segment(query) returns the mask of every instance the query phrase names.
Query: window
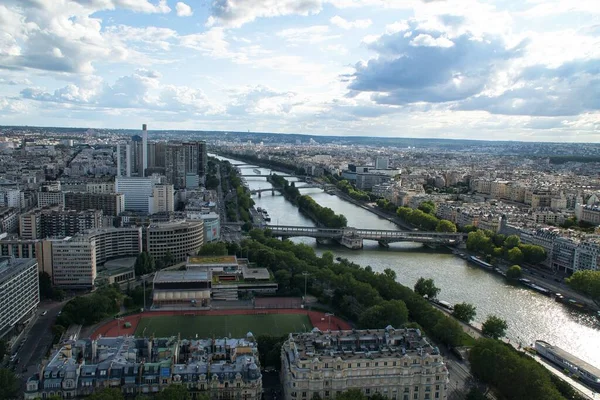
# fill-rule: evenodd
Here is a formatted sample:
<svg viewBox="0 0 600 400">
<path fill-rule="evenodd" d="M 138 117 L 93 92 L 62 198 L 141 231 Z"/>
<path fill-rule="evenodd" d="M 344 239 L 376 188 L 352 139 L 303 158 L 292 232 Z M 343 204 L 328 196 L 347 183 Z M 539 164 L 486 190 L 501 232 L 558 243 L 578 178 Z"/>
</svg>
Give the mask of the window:
<svg viewBox="0 0 600 400">
<path fill-rule="evenodd" d="M 350 363 L 349 362 L 347 367 L 350 368 L 352 367 L 352 364 Z"/>
<path fill-rule="evenodd" d="M 409 395 L 404 395 L 403 398 L 403 400 L 409 400 Z"/>
<path fill-rule="evenodd" d="M 330 393 L 329 391 L 325 391 L 325 397 L 329 397 Z"/>
<path fill-rule="evenodd" d="M 418 392 L 419 390 L 419 386 L 415 386 L 414 388 L 414 392 Z"/>
<path fill-rule="evenodd" d="M 430 398 L 430 394 L 426 393 L 424 398 L 425 400 L 429 400 Z"/>
<path fill-rule="evenodd" d="M 366 367 L 369 367 L 370 365 L 370 364 L 368 361 L 366 364 Z"/>
<path fill-rule="evenodd" d="M 370 393 L 370 388 L 366 388 L 365 391 L 365 392 L 368 396 Z"/>
<path fill-rule="evenodd" d="M 413 395 L 413 399 L 418 400 L 418 393 L 416 393 Z"/>
<path fill-rule="evenodd" d="M 410 389 L 407 387 L 404 388 L 404 393 L 409 393 Z"/>
<path fill-rule="evenodd" d="M 378 366 L 378 362 L 375 362 L 375 366 L 377 367 Z"/>
<path fill-rule="evenodd" d="M 302 392 L 302 397 L 305 398 L 307 397 L 307 392 Z"/>
<path fill-rule="evenodd" d="M 440 385 L 436 385 L 435 388 L 436 391 L 439 391 L 440 389 Z"/>
<path fill-rule="evenodd" d="M 397 362 L 395 360 L 393 363 L 393 366 L 397 366 Z"/>
<path fill-rule="evenodd" d="M 326 362 L 324 368 L 329 368 L 328 362 L 327 364 Z"/>
<path fill-rule="evenodd" d="M 439 392 L 436 392 L 435 394 L 435 398 L 438 399 L 439 399 Z"/>
</svg>

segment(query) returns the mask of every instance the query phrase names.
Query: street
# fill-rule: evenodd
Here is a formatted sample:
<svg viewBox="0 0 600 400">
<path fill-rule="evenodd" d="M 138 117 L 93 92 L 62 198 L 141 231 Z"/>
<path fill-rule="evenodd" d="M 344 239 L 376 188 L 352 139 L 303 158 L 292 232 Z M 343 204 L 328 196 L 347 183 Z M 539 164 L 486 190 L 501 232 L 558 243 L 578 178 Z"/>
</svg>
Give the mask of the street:
<svg viewBox="0 0 600 400">
<path fill-rule="evenodd" d="M 37 318 L 31 327 L 26 328 L 22 338 L 20 339 L 19 343 L 23 343 L 17 355 L 19 361 L 15 366 L 15 373 L 20 374 L 24 382 L 37 371 L 39 363 L 46 356 L 47 352 L 51 345 L 53 337 L 51 328 L 59 312 L 67 301 L 62 302 L 56 302 L 40 303 L 37 313 Z M 41 315 L 44 311 L 48 311 L 46 315 Z"/>
</svg>

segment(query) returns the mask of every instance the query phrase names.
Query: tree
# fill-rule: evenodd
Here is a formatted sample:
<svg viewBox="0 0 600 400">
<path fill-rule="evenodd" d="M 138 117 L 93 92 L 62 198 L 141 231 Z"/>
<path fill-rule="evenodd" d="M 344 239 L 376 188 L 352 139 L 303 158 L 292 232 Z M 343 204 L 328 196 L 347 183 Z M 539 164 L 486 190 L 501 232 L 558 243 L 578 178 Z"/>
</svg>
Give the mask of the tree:
<svg viewBox="0 0 600 400">
<path fill-rule="evenodd" d="M 523 254 L 521 251 L 518 247 L 511 248 L 513 249 L 508 250 L 507 256 L 508 260 L 512 263 L 518 264 L 522 262 L 524 257 L 523 258 Z"/>
<path fill-rule="evenodd" d="M 546 259 L 547 255 L 546 250 L 542 247 L 537 245 L 525 244 L 521 244 L 519 247 L 523 254 L 525 261 L 532 264 L 537 264 L 542 262 Z"/>
<path fill-rule="evenodd" d="M 515 235 L 509 235 L 504 242 L 504 247 L 508 249 L 509 250 L 513 248 L 517 247 L 521 244 L 519 236 Z"/>
<path fill-rule="evenodd" d="M 359 319 L 359 325 L 364 328 L 369 329 L 381 329 L 391 325 L 398 328 L 404 325 L 408 320 L 408 310 L 404 302 L 400 300 L 390 300 L 378 305 L 372 306 L 361 313 Z"/>
<path fill-rule="evenodd" d="M 452 222 L 448 220 L 440 220 L 437 225 L 435 230 L 437 231 L 435 232 L 444 232 L 453 233 L 457 231 L 456 225 Z"/>
<path fill-rule="evenodd" d="M 467 394 L 466 398 L 464 399 L 469 400 L 487 400 L 487 398 L 480 390 L 476 388 L 472 388 Z"/>
<path fill-rule="evenodd" d="M 427 279 L 420 277 L 414 287 L 414 291 L 421 296 L 426 296 L 430 299 L 435 299 L 441 290 L 435 286 L 433 279 Z"/>
<path fill-rule="evenodd" d="M 175 262 L 175 259 L 172 253 L 168 250 L 167 251 L 163 257 L 162 261 L 166 267 L 172 266 Z"/>
<path fill-rule="evenodd" d="M 435 203 L 431 201 L 423 201 L 417 208 L 427 214 L 430 214 L 435 215 L 436 207 Z"/>
<path fill-rule="evenodd" d="M 207 243 L 202 246 L 198 252 L 198 255 L 205 256 L 223 256 L 228 254 L 227 244 L 223 242 L 215 242 L 211 243 Z"/>
<path fill-rule="evenodd" d="M 20 398 L 20 385 L 18 380 L 14 373 L 8 369 L 0 369 L 0 399 L 13 399 Z"/>
<path fill-rule="evenodd" d="M 508 328 L 506 321 L 494 315 L 490 315 L 487 319 L 482 325 L 482 333 L 486 336 L 490 337 L 494 339 L 498 339 L 505 336 L 506 329 Z"/>
<path fill-rule="evenodd" d="M 590 297 L 595 303 L 600 304 L 600 271 L 585 270 L 581 270 L 575 272 L 571 277 L 566 280 L 567 283 L 572 289 Z"/>
<path fill-rule="evenodd" d="M 143 252 L 138 255 L 136 260 L 134 268 L 136 276 L 146 275 L 153 272 L 155 268 L 155 262 L 152 256 L 147 252 Z"/>
<path fill-rule="evenodd" d="M 452 315 L 456 318 L 466 323 L 470 323 L 476 315 L 476 307 L 471 304 L 463 302 L 455 305 Z"/>
<path fill-rule="evenodd" d="M 120 389 L 114 388 L 106 388 L 87 397 L 86 399 L 91 400 L 124 400 L 124 397 Z"/>
<path fill-rule="evenodd" d="M 520 266 L 518 265 L 513 265 L 508 269 L 506 273 L 506 277 L 509 279 L 515 280 L 521 278 L 522 274 L 522 270 Z"/>
<path fill-rule="evenodd" d="M 153 397 L 156 400 L 190 400 L 191 396 L 189 392 L 185 386 L 171 384 L 163 390 Z"/>
<path fill-rule="evenodd" d="M 0 365 L 2 360 L 7 353 L 7 343 L 4 339 L 0 339 Z"/>
<path fill-rule="evenodd" d="M 367 400 L 367 398 L 360 389 L 352 389 L 347 391 L 346 391 L 335 397 L 335 400 Z"/>
</svg>

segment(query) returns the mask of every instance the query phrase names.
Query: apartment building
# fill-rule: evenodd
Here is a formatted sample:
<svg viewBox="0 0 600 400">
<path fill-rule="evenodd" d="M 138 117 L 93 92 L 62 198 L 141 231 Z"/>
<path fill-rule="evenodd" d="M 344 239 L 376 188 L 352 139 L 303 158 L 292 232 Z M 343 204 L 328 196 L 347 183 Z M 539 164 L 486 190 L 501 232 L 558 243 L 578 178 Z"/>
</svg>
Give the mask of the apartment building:
<svg viewBox="0 0 600 400">
<path fill-rule="evenodd" d="M 55 205 L 64 205 L 64 193 L 59 191 L 41 191 L 37 193 L 37 204 L 39 208 L 42 208 Z"/>
<path fill-rule="evenodd" d="M 35 259 L 16 259 L 12 257 L 1 256 L 0 259 L 0 339 L 18 323 L 35 310 L 39 302 L 39 289 L 38 266 Z"/>
<path fill-rule="evenodd" d="M 21 231 L 21 238 L 30 240 L 42 238 L 71 236 L 88 229 L 98 228 L 102 227 L 102 222 L 103 212 L 100 210 L 89 210 L 82 211 L 68 210 L 64 211 L 55 206 L 54 208 L 36 209 L 28 213 L 21 215 L 19 224 Z"/>
<path fill-rule="evenodd" d="M 65 341 L 43 366 L 41 371 L 28 379 L 24 396 L 26 400 L 58 396 L 62 398 L 77 398 L 90 395 L 107 387 L 119 388 L 126 397 L 134 397 L 138 394 L 155 394 L 171 384 L 183 385 L 191 392 L 193 399 L 202 394 L 213 400 L 237 399 L 244 400 L 260 400 L 262 396 L 262 379 L 257 344 L 250 333 L 244 340 L 235 338 L 180 340 L 176 337 L 162 338 L 106 337 Z"/>
<path fill-rule="evenodd" d="M 600 225 L 600 205 L 584 205 L 578 204 L 576 207 L 576 216 L 578 220 L 592 224 Z"/>
<path fill-rule="evenodd" d="M 445 399 L 447 394 L 448 370 L 438 350 L 428 342 L 418 329 L 397 329 L 389 326 L 384 330 L 321 331 L 314 329 L 309 333 L 290 334 L 289 339 L 283 344 L 281 352 L 281 376 L 285 400 L 308 400 L 318 396 L 324 399 L 333 399 L 344 391 L 351 389 L 358 389 L 368 396 L 379 394 L 394 400 L 418 400 Z"/>
<path fill-rule="evenodd" d="M 154 186 L 152 196 L 149 200 L 150 204 L 149 214 L 170 212 L 174 212 L 174 186 L 170 184 L 160 184 Z"/>
<path fill-rule="evenodd" d="M 117 193 L 122 193 L 124 196 L 124 211 L 134 211 L 148 213 L 150 208 L 149 203 L 149 199 L 152 195 L 154 185 L 159 184 L 161 179 L 157 176 L 147 177 L 117 177 L 115 180 L 115 189 Z"/>
<path fill-rule="evenodd" d="M 62 288 L 77 289 L 88 289 L 93 288 L 97 274 L 96 257 L 96 242 L 83 236 L 52 240 L 52 277 L 54 285 Z"/>
<path fill-rule="evenodd" d="M 600 267 L 600 241 L 597 239 L 589 239 L 580 243 L 575 252 L 574 257 L 573 267 L 574 271 L 583 270 L 598 270 Z"/>
<path fill-rule="evenodd" d="M 155 223 L 148 226 L 144 232 L 145 238 L 145 249 L 156 259 L 163 258 L 169 251 L 177 262 L 185 261 L 188 255 L 195 255 L 200 248 L 204 243 L 204 224 L 202 220 L 165 222 L 163 223 Z"/>
<path fill-rule="evenodd" d="M 94 209 L 101 210 L 105 216 L 118 216 L 125 210 L 125 196 L 120 193 L 91 193 L 87 192 L 83 193 L 79 192 L 65 192 L 65 209 L 81 211 L 85 210 Z"/>
<path fill-rule="evenodd" d="M 19 226 L 19 216 L 18 209 L 14 208 L 0 208 L 0 233 L 3 232 L 12 233 L 17 231 Z"/>
</svg>

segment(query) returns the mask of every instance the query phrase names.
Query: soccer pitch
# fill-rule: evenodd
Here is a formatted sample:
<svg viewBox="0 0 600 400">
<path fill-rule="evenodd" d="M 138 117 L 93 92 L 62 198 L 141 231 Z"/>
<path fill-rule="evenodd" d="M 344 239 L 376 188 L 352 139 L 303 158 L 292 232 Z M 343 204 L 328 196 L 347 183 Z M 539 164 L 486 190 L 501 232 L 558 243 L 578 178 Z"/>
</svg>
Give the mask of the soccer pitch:
<svg viewBox="0 0 600 400">
<path fill-rule="evenodd" d="M 135 335 L 139 337 L 143 336 L 168 337 L 180 334 L 182 338 L 228 337 L 245 337 L 248 332 L 252 332 L 254 336 L 266 335 L 277 336 L 282 336 L 292 332 L 301 332 L 311 330 L 313 327 L 308 316 L 304 314 L 260 314 L 258 315 L 233 315 L 211 316 L 187 316 L 183 315 L 165 316 L 143 317 L 136 328 Z"/>
</svg>

